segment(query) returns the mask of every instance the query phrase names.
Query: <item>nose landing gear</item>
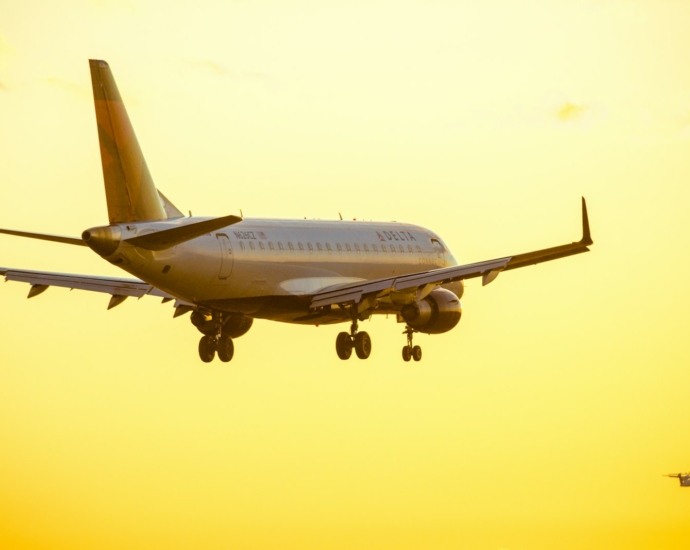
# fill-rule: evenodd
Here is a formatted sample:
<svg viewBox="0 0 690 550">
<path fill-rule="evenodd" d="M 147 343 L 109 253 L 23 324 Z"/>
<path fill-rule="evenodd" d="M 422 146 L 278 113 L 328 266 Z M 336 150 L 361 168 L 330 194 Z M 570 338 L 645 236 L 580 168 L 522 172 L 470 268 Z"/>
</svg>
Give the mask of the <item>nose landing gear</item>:
<svg viewBox="0 0 690 550">
<path fill-rule="evenodd" d="M 422 356 L 422 348 L 418 345 L 413 345 L 413 335 L 416 331 L 410 327 L 406 325 L 406 330 L 402 333 L 407 336 L 407 345 L 402 348 L 402 356 L 404 361 L 408 362 L 412 359 L 417 362 L 421 360 Z"/>
</svg>

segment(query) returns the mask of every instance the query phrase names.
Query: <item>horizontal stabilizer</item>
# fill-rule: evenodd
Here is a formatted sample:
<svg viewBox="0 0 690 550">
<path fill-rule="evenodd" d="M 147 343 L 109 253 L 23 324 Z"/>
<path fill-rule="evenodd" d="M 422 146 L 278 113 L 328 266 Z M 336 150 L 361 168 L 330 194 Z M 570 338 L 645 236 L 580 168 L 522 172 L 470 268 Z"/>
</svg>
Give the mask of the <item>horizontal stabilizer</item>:
<svg viewBox="0 0 690 550">
<path fill-rule="evenodd" d="M 35 233 L 12 230 L 4 229 L 0 229 L 0 233 L 16 236 L 25 237 L 67 244 L 83 246 L 87 246 L 87 244 L 80 238 L 46 234 Z"/>
<path fill-rule="evenodd" d="M 168 229 L 131 238 L 124 241 L 139 248 L 155 251 L 161 251 L 176 245 L 193 239 L 216 230 L 241 222 L 242 218 L 232 215 L 216 218 Z"/>
</svg>

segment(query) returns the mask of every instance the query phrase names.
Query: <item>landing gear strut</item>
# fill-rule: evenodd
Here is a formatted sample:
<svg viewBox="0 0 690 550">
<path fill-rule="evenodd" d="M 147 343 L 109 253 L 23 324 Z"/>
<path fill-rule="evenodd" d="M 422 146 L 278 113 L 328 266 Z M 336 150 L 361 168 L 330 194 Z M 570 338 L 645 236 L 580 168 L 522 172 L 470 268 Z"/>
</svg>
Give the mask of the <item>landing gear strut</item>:
<svg viewBox="0 0 690 550">
<path fill-rule="evenodd" d="M 419 345 L 413 345 L 413 335 L 416 331 L 410 327 L 406 325 L 406 330 L 402 333 L 407 336 L 407 345 L 403 347 L 402 352 L 403 361 L 408 362 L 412 359 L 416 361 L 420 361 L 422 357 L 422 351 Z"/>
<path fill-rule="evenodd" d="M 338 356 L 342 361 L 351 358 L 353 347 L 358 358 L 362 359 L 366 359 L 370 356 L 372 348 L 372 342 L 370 337 L 367 332 L 358 332 L 358 324 L 357 311 L 353 307 L 352 312 L 352 321 L 350 333 L 344 332 L 340 332 L 336 339 L 336 351 Z"/>
</svg>

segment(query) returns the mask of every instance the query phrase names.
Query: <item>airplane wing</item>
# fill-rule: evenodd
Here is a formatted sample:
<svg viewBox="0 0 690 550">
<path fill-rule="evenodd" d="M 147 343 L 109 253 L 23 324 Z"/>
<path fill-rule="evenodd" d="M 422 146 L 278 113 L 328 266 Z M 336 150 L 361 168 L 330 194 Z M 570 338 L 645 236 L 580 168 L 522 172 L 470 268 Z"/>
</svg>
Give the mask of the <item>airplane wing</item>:
<svg viewBox="0 0 690 550">
<path fill-rule="evenodd" d="M 128 297 L 135 297 L 139 298 L 145 295 L 161 297 L 165 301 L 173 301 L 174 297 L 149 284 L 137 279 L 68 274 L 7 268 L 0 268 L 0 275 L 4 275 L 6 281 L 16 281 L 32 284 L 28 296 L 30 298 L 39 295 L 51 286 L 55 286 L 111 294 L 108 310 L 120 304 Z"/>
<path fill-rule="evenodd" d="M 482 277 L 483 286 L 493 281 L 500 272 L 545 262 L 589 251 L 588 246 L 592 245 L 585 199 L 582 197 L 582 214 L 583 234 L 581 240 L 573 243 L 477 263 L 449 267 L 394 277 L 385 278 L 344 285 L 321 291 L 312 297 L 311 307 L 316 308 L 334 304 L 345 304 L 352 303 L 367 307 L 376 300 L 394 292 L 408 293 L 417 291 L 417 299 L 421 299 L 437 286 L 471 278 Z"/>
</svg>

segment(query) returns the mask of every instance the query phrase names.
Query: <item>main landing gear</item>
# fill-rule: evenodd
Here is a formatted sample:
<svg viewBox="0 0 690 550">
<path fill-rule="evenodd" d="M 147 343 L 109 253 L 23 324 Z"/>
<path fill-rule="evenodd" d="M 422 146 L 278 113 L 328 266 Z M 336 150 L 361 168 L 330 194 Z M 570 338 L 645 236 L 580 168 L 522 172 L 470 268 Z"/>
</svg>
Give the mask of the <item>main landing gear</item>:
<svg viewBox="0 0 690 550">
<path fill-rule="evenodd" d="M 353 348 L 360 359 L 366 359 L 371 355 L 372 345 L 371 339 L 367 332 L 358 332 L 358 320 L 353 317 L 350 333 L 344 332 L 340 332 L 336 339 L 336 349 L 338 357 L 342 360 L 347 360 L 351 357 Z"/>
<path fill-rule="evenodd" d="M 200 311 L 196 311 L 192 313 L 192 323 L 204 334 L 199 342 L 198 350 L 201 360 L 206 363 L 212 362 L 216 354 L 222 362 L 229 362 L 233 358 L 234 352 L 234 345 L 232 337 L 228 334 L 223 332 L 223 328 L 227 319 L 224 319 L 223 314 L 219 312 L 213 312 L 210 316 Z"/>
<path fill-rule="evenodd" d="M 412 359 L 416 361 L 420 361 L 422 357 L 422 348 L 418 345 L 413 345 L 413 335 L 416 331 L 410 327 L 406 325 L 406 330 L 402 333 L 407 336 L 407 345 L 403 347 L 402 352 L 403 361 L 408 362 Z"/>
<path fill-rule="evenodd" d="M 206 335 L 202 337 L 199 343 L 199 355 L 202 361 L 206 363 L 212 362 L 217 352 L 219 359 L 223 362 L 229 362 L 232 358 L 234 354 L 234 344 L 232 338 L 227 335 L 221 334 L 216 335 Z"/>
</svg>

